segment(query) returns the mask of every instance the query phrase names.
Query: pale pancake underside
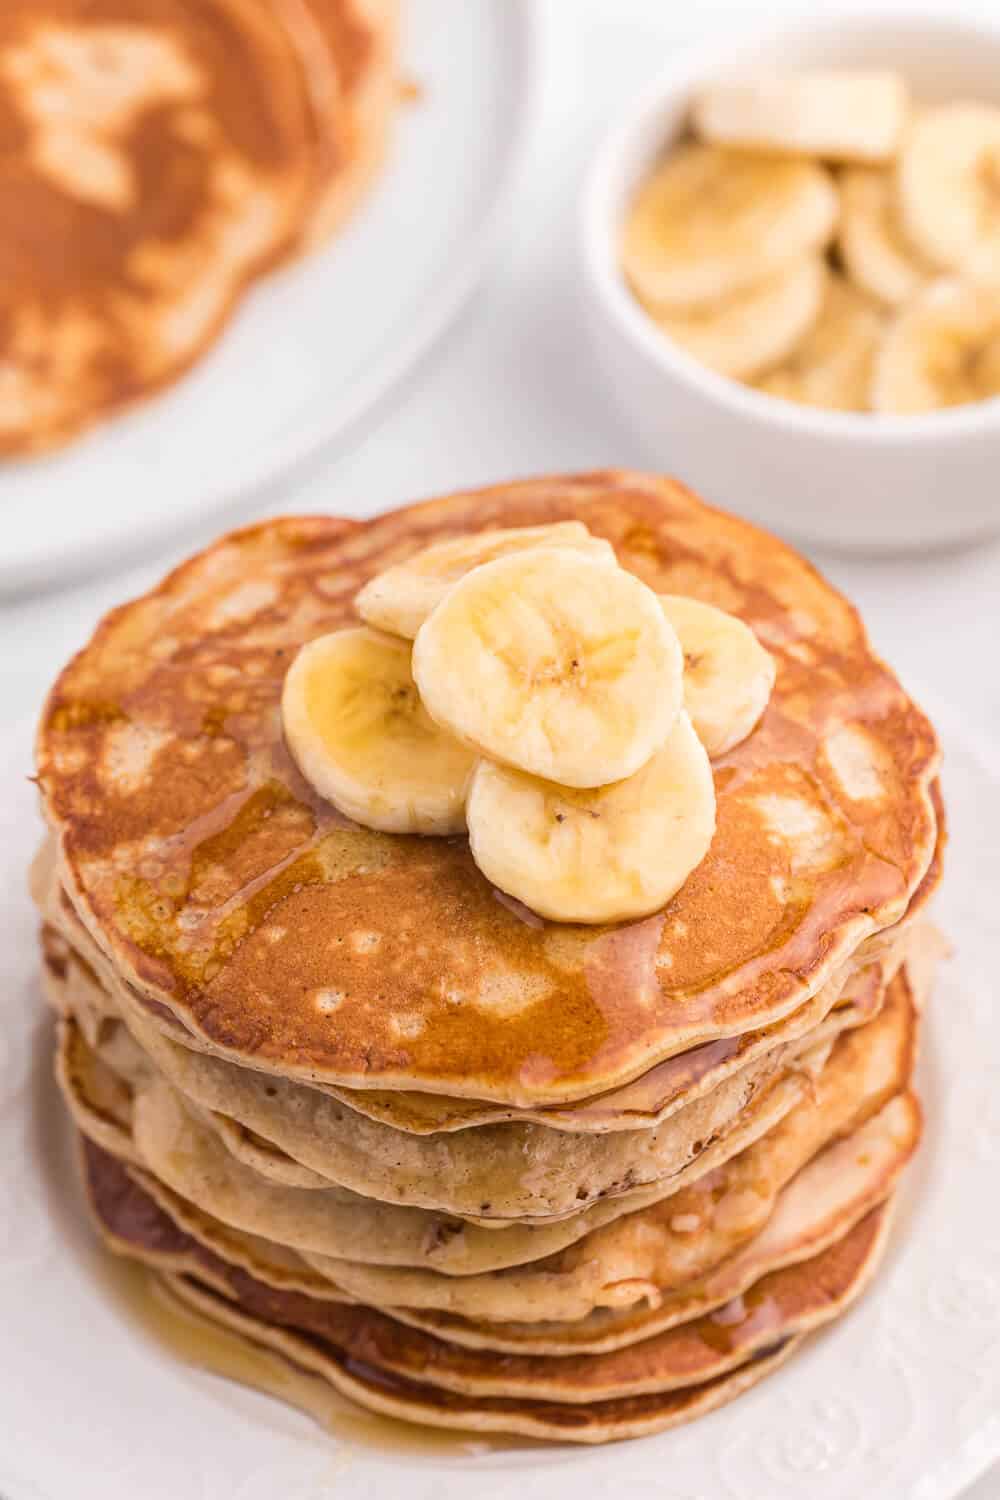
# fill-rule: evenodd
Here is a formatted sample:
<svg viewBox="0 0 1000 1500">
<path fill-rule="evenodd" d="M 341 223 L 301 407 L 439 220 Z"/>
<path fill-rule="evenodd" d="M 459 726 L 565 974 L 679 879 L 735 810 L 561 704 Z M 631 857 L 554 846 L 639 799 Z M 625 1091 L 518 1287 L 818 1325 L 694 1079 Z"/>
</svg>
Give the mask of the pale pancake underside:
<svg viewBox="0 0 1000 1500">
<path fill-rule="evenodd" d="M 920 921 L 928 892 L 914 898 L 903 919 L 865 943 L 804 1006 L 771 1027 L 702 1045 L 656 1066 L 633 1083 L 594 1100 L 559 1109 L 505 1110 L 472 1101 L 415 1093 L 396 1095 L 315 1085 L 350 1108 L 350 1138 L 364 1144 L 365 1155 L 379 1154 L 379 1141 L 398 1142 L 395 1129 L 423 1135 L 513 1121 L 573 1132 L 649 1128 L 661 1123 L 685 1105 L 711 1092 L 739 1069 L 751 1077 L 750 1065 L 811 1035 L 826 1018 L 831 1031 L 859 1023 L 872 1014 L 882 987 L 906 954 L 910 931 Z M 310 1161 L 309 1144 L 315 1144 L 318 1110 L 336 1121 L 337 1111 L 294 1083 L 235 1066 L 221 1057 L 192 1055 L 203 1051 L 188 1034 L 158 1023 L 120 978 L 80 921 L 59 881 L 50 841 L 39 852 L 33 873 L 33 891 L 42 914 L 101 981 L 86 994 L 78 972 L 77 1015 L 123 1015 L 141 1042 L 176 1086 L 222 1116 L 231 1116 L 256 1135 L 275 1142 L 297 1131 L 307 1142 L 302 1162 Z M 359 1112 L 377 1123 L 375 1127 L 359 1124 L 360 1138 L 354 1135 L 354 1114 Z M 388 1132 L 377 1130 L 380 1123 L 393 1128 Z"/>
<path fill-rule="evenodd" d="M 496 1319 L 579 1319 L 600 1306 L 626 1307 L 652 1296 L 654 1301 L 761 1230 L 786 1182 L 837 1135 L 856 1126 L 905 1086 L 912 1060 L 914 1018 L 904 979 L 895 980 L 888 1005 L 876 1020 L 841 1039 L 814 1084 L 760 1138 L 679 1185 L 665 1198 L 604 1223 L 591 1214 L 571 1225 L 561 1254 L 557 1238 L 515 1228 L 496 1233 L 334 1190 L 313 1194 L 277 1189 L 245 1167 L 226 1163 L 221 1145 L 189 1115 L 178 1097 L 151 1076 L 148 1062 L 118 1026 L 97 1057 L 70 1022 L 64 1022 L 59 1077 L 80 1126 L 103 1147 L 143 1168 L 157 1201 L 193 1205 L 179 1213 L 188 1231 L 203 1239 L 206 1225 L 262 1247 L 271 1242 L 295 1250 L 342 1291 L 377 1303 L 437 1309 Z M 142 1118 L 148 1099 L 153 1098 L 153 1128 Z M 315 1254 L 316 1241 L 333 1246 L 333 1254 Z M 168 1134 L 158 1136 L 155 1126 L 165 1112 Z M 283 1276 L 289 1261 L 278 1257 Z"/>
<path fill-rule="evenodd" d="M 262 1096 L 269 1087 L 286 1100 L 297 1092 L 324 1108 L 331 1104 L 323 1095 L 296 1085 L 267 1084 L 257 1075 L 241 1075 L 232 1065 L 177 1049 L 142 1024 L 134 1032 L 156 1070 L 167 1058 L 167 1076 L 195 1106 L 202 1123 L 172 1103 L 172 1091 L 160 1089 L 143 1107 L 142 1124 L 148 1146 L 171 1172 L 171 1136 L 200 1136 L 205 1173 L 200 1191 L 193 1177 L 173 1184 L 188 1196 L 228 1202 L 241 1219 L 267 1206 L 304 1236 L 309 1222 L 331 1235 L 330 1201 L 347 1211 L 354 1194 L 328 1190 L 329 1180 L 398 1205 L 422 1196 L 427 1206 L 456 1214 L 455 1197 L 439 1202 L 449 1190 L 434 1182 L 443 1173 L 473 1174 L 472 1206 L 482 1208 L 482 1193 L 496 1194 L 501 1167 L 515 1181 L 523 1173 L 526 1149 L 541 1156 L 548 1146 L 574 1206 L 561 1242 L 578 1237 L 583 1223 L 598 1223 L 671 1191 L 731 1154 L 794 1105 L 806 1085 L 801 1071 L 818 1066 L 833 1037 L 833 1020 L 800 1042 L 791 1055 L 771 1054 L 765 1075 L 753 1084 L 755 1102 L 750 1109 L 740 1108 L 748 1087 L 738 1074 L 707 1098 L 677 1113 L 659 1131 L 637 1133 L 639 1149 L 659 1145 L 659 1152 L 675 1152 L 673 1168 L 654 1175 L 648 1187 L 609 1193 L 590 1208 L 578 1185 L 584 1172 L 593 1171 L 603 1147 L 614 1147 L 611 1163 L 639 1154 L 626 1133 L 577 1137 L 547 1136 L 541 1127 L 500 1126 L 455 1136 L 401 1138 L 387 1127 L 360 1120 L 330 1134 L 316 1133 L 314 1112 L 307 1116 L 312 1131 L 295 1133 L 285 1142 L 323 1171 L 320 1175 L 267 1148 L 266 1137 L 233 1132 L 216 1111 L 239 1108 L 239 1088 L 248 1085 Z M 453 1234 L 440 1236 L 444 1255 L 482 1253 L 490 1241 L 490 1221 L 472 1215 L 487 1231 L 478 1237 L 469 1226 L 457 1244 Z M 63 964 L 72 981 L 69 1003 L 86 1010 L 97 986 L 68 957 Z M 216 1068 L 233 1075 L 228 1093 L 190 1092 L 191 1081 Z M 537 1224 L 533 1236 L 550 1247 L 561 1238 L 549 1219 Z M 344 1155 L 342 1139 L 363 1126 L 360 1155 Z M 526 1196 L 521 1219 L 535 1207 L 529 1183 L 518 1189 Z M 243 1161 L 227 1161 L 224 1146 L 234 1148 Z M 250 1116 L 255 1131 L 269 1128 L 266 1120 Z M 847 1011 L 835 1022 L 836 1028 L 853 1020 Z M 197 1155 L 188 1148 L 181 1159 L 192 1162 Z M 576 1146 L 583 1147 L 583 1160 L 573 1159 Z M 222 1134 L 216 1143 L 208 1124 Z M 703 1127 L 721 1119 L 714 1132 Z M 189 1068 L 173 1067 L 179 1057 Z"/>
<path fill-rule="evenodd" d="M 734 1371 L 748 1371 L 783 1343 L 832 1318 L 861 1292 L 875 1269 L 885 1241 L 887 1218 L 876 1211 L 845 1230 L 815 1257 L 792 1259 L 778 1271 L 762 1273 L 747 1295 L 622 1352 L 583 1360 L 509 1359 L 441 1344 L 383 1313 L 271 1291 L 210 1257 L 165 1225 L 151 1229 L 148 1215 L 142 1218 L 147 1243 L 120 1237 L 111 1221 L 100 1162 L 88 1161 L 96 1214 L 115 1249 L 145 1261 L 169 1277 L 175 1293 L 206 1316 L 320 1374 L 352 1399 L 392 1414 L 450 1425 L 596 1440 L 654 1430 L 703 1409 L 704 1388 Z M 378 1392 L 389 1395 L 388 1406 L 378 1406 Z"/>
</svg>

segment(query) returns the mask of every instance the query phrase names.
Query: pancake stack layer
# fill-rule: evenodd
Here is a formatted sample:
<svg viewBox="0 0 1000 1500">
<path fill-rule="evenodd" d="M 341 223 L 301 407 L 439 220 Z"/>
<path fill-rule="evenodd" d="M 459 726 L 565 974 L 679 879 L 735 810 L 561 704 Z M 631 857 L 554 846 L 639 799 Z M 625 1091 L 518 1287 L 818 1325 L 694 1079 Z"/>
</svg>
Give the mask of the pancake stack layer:
<svg viewBox="0 0 1000 1500">
<path fill-rule="evenodd" d="M 54 685 L 38 733 L 38 776 L 50 836 L 35 868 L 47 991 L 60 1016 L 56 1073 L 81 1139 L 84 1178 L 97 1227 L 112 1250 L 147 1264 L 173 1303 L 259 1349 L 263 1381 L 322 1417 L 333 1389 L 376 1411 L 428 1424 L 592 1443 L 657 1431 L 715 1408 L 766 1375 L 867 1288 L 888 1235 L 893 1192 L 922 1130 L 911 1078 L 921 1008 L 939 950 L 924 915 L 939 874 L 944 831 L 934 730 L 871 650 L 855 610 L 790 549 L 747 524 L 707 508 L 676 483 L 623 472 L 528 482 L 449 498 L 360 524 L 318 517 L 276 520 L 228 536 L 107 619 Z M 657 592 L 692 595 L 742 617 L 776 659 L 778 677 L 764 717 L 746 740 L 713 761 L 718 827 L 708 854 L 662 912 L 638 922 L 594 928 L 545 921 L 489 886 L 463 839 L 379 834 L 352 824 L 304 783 L 281 740 L 279 708 L 284 675 L 302 643 L 353 621 L 353 597 L 369 578 L 444 536 L 579 518 Z"/>
<path fill-rule="evenodd" d="M 52 448 L 178 377 L 201 357 L 259 276 L 316 244 L 337 227 L 365 188 L 380 160 L 396 97 L 394 0 L 5 0 L 0 10 L 0 115 L 4 144 L 0 195 L 0 455 Z"/>
</svg>

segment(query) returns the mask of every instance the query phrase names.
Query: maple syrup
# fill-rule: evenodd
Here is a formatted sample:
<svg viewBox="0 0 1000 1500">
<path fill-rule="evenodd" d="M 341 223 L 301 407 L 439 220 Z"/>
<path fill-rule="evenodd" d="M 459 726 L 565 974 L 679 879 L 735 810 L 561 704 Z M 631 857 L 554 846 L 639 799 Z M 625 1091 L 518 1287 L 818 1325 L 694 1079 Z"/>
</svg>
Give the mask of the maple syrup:
<svg viewBox="0 0 1000 1500">
<path fill-rule="evenodd" d="M 477 1460 L 502 1451 L 543 1446 L 528 1439 L 427 1428 L 364 1410 L 340 1395 L 329 1382 L 299 1371 L 281 1356 L 199 1316 L 172 1296 L 156 1275 L 137 1262 L 100 1249 L 96 1253 L 99 1281 L 130 1321 L 168 1353 L 185 1364 L 273 1396 L 310 1415 L 344 1445 L 410 1458 Z"/>
</svg>

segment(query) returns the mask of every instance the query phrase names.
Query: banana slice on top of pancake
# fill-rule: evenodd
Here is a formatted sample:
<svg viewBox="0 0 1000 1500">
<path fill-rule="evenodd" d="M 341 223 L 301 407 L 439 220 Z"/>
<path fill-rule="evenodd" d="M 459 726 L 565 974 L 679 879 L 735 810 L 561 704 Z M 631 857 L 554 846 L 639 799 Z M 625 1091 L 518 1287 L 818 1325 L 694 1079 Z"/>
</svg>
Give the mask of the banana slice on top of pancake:
<svg viewBox="0 0 1000 1500">
<path fill-rule="evenodd" d="M 473 568 L 506 555 L 542 547 L 569 549 L 613 563 L 617 560 L 608 541 L 593 536 L 581 521 L 566 521 L 545 525 L 485 531 L 437 542 L 371 579 L 356 596 L 355 606 L 361 618 L 369 625 L 413 640 L 424 621 L 455 583 Z"/>
<path fill-rule="evenodd" d="M 464 799 L 476 758 L 434 723 L 423 707 L 412 676 L 410 643 L 360 626 L 319 637 L 301 648 L 285 679 L 281 704 L 284 733 L 290 750 L 303 775 L 318 792 L 354 821 L 383 832 L 446 835 L 465 831 Z"/>
<path fill-rule="evenodd" d="M 709 758 L 686 713 L 681 711 L 664 745 L 638 773 L 613 785 L 589 789 L 570 789 L 482 760 L 472 779 L 467 809 L 471 851 L 479 868 L 493 884 L 542 916 L 556 921 L 592 924 L 639 918 L 662 908 L 706 855 L 715 830 L 715 792 Z"/>
<path fill-rule="evenodd" d="M 676 595 L 660 595 L 660 604 L 679 639 L 684 658 L 684 705 L 699 739 L 710 757 L 721 755 L 746 738 L 764 713 L 775 681 L 775 660 L 745 623 L 737 617 L 691 597 Z"/>
<path fill-rule="evenodd" d="M 500 558 L 472 570 L 452 588 L 419 630 L 413 649 L 413 674 L 428 713 L 444 731 L 487 758 L 567 787 L 598 787 L 632 776 L 663 745 L 681 709 L 683 660 L 680 645 L 653 592 L 635 576 L 600 559 L 576 552 L 540 549 Z"/>
</svg>

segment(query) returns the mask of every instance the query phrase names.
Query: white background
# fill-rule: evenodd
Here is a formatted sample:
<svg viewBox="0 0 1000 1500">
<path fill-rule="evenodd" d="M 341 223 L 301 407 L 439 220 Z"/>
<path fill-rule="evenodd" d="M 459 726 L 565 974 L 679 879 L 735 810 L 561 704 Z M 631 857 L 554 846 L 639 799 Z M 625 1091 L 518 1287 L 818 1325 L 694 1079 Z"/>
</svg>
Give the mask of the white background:
<svg viewBox="0 0 1000 1500">
<path fill-rule="evenodd" d="M 227 524 L 270 512 L 327 510 L 359 516 L 436 492 L 527 474 L 616 464 L 640 467 L 649 460 L 613 415 L 587 353 L 575 273 L 575 211 L 582 172 L 600 133 L 632 90 L 658 67 L 671 41 L 706 35 L 734 18 L 778 13 L 785 5 L 735 6 L 699 0 L 537 0 L 545 22 L 545 79 L 536 135 L 490 274 L 452 333 L 361 435 L 350 454 L 256 506 L 214 519 L 140 567 L 0 606 L 3 671 L 2 722 L 11 724 L 35 711 L 50 679 L 107 608 L 145 588 L 180 557 Z M 1000 734 L 1000 545 L 982 545 L 971 551 L 876 562 L 819 555 L 814 559 L 862 608 L 877 646 L 906 680 L 952 702 L 971 729 L 996 744 Z M 969 1494 L 977 1500 L 1000 1500 L 1000 1474 L 995 1473 Z M 707 497 L 738 511 L 740 494 Z M 98 494 L 80 494 L 81 506 L 99 506 Z M 141 495 L 136 496 L 136 528 L 142 529 Z"/>
</svg>

